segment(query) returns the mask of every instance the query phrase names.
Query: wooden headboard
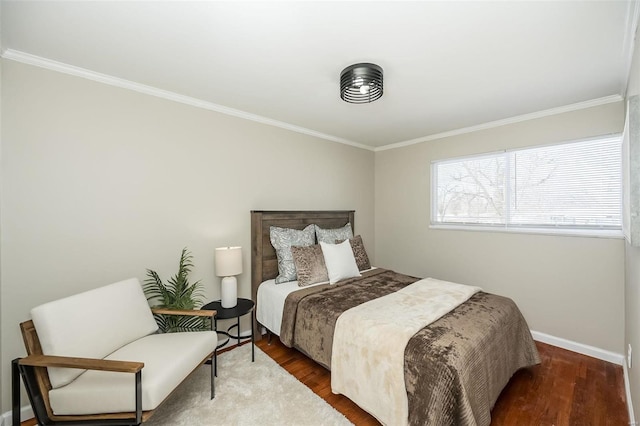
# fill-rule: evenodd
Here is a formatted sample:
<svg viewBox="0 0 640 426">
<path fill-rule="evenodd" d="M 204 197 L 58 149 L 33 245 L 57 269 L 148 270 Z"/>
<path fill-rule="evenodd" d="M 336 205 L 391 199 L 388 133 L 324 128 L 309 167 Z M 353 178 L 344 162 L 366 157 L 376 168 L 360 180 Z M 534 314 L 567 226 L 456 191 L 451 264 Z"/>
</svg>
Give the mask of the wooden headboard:
<svg viewBox="0 0 640 426">
<path fill-rule="evenodd" d="M 266 280 L 273 279 L 278 275 L 278 269 L 275 251 L 270 241 L 270 225 L 285 228 L 302 229 L 311 224 L 316 224 L 323 228 L 338 228 L 350 222 L 353 230 L 355 211 L 351 210 L 342 211 L 251 211 L 251 267 L 252 299 L 257 303 L 257 291 L 260 284 Z M 260 336 L 256 326 L 256 336 Z"/>
</svg>

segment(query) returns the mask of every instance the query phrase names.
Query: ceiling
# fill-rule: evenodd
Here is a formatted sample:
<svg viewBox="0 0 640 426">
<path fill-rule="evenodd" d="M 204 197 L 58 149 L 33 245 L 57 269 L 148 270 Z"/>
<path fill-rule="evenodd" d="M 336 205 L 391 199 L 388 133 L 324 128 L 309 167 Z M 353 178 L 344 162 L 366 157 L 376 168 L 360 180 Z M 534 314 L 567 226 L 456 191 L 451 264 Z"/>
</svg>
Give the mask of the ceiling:
<svg viewBox="0 0 640 426">
<path fill-rule="evenodd" d="M 314 2 L 166 2 L 146 1 L 138 2 L 50 1 L 2 1 L 2 56 L 10 59 L 33 54 L 44 64 L 55 61 L 180 95 L 207 107 L 350 144 L 372 148 L 424 139 L 430 136 L 518 116 L 625 93 L 639 5 L 626 1 L 546 1 Z M 371 104 L 347 104 L 339 98 L 339 76 L 341 69 L 358 62 L 374 62 L 384 69 L 384 96 Z"/>
</svg>

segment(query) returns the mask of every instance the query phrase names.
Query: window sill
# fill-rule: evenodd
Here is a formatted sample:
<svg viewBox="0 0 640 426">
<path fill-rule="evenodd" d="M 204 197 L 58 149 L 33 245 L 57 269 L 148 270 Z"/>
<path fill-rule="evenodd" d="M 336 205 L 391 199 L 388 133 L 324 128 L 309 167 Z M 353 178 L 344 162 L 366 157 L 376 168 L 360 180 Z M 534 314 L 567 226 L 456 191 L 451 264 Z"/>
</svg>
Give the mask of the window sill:
<svg viewBox="0 0 640 426">
<path fill-rule="evenodd" d="M 542 235 L 583 237 L 594 238 L 625 239 L 622 230 L 581 230 L 546 228 L 527 228 L 511 227 L 464 225 L 434 224 L 430 224 L 429 229 L 446 230 L 475 231 L 488 232 L 495 232 Z"/>
</svg>

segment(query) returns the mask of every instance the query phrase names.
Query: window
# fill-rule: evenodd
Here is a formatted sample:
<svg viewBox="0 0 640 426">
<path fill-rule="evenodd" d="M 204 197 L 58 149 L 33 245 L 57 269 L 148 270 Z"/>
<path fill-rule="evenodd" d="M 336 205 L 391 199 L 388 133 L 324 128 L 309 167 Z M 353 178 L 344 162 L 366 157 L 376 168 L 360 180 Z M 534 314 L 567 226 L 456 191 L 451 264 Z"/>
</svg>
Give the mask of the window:
<svg viewBox="0 0 640 426">
<path fill-rule="evenodd" d="M 621 229 L 622 215 L 622 161 L 621 138 L 617 136 L 582 141 L 438 161 L 432 163 L 431 225 L 482 227 L 527 230 L 539 230 L 594 231 L 593 233 L 612 230 L 617 235 Z"/>
</svg>

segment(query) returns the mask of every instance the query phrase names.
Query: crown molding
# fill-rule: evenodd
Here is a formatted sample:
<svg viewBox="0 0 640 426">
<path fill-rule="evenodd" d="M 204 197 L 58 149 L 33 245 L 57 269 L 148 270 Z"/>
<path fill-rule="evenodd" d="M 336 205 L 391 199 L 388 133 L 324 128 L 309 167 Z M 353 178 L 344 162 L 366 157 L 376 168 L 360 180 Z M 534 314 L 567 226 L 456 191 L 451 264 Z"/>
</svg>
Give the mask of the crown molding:
<svg viewBox="0 0 640 426">
<path fill-rule="evenodd" d="M 314 137 L 323 140 L 342 144 L 365 150 L 376 152 L 399 148 L 439 139 L 502 126 L 553 115 L 621 101 L 623 96 L 614 95 L 513 117 L 449 131 L 391 144 L 378 147 L 369 146 L 335 136 L 326 134 L 302 127 L 198 99 L 135 82 L 52 60 L 12 49 L 7 49 L 0 54 L 2 58 L 67 74 L 109 85 L 130 90 L 168 100 L 244 119 Z M 640 8 L 636 7 L 636 16 Z"/>
<path fill-rule="evenodd" d="M 331 135 L 326 134 L 302 127 L 250 113 L 169 91 L 86 69 L 15 50 L 7 49 L 0 56 L 4 59 L 11 60 L 90 80 L 109 85 L 130 90 L 168 100 L 220 113 L 303 134 L 321 139 L 371 151 L 375 151 L 373 147 Z"/>
<path fill-rule="evenodd" d="M 622 101 L 623 97 L 618 94 L 559 107 L 512 117 L 508 118 L 440 133 L 405 141 L 379 147 L 375 149 L 376 152 L 399 148 L 453 136 L 460 135 L 507 125 L 564 113 Z"/>
</svg>

